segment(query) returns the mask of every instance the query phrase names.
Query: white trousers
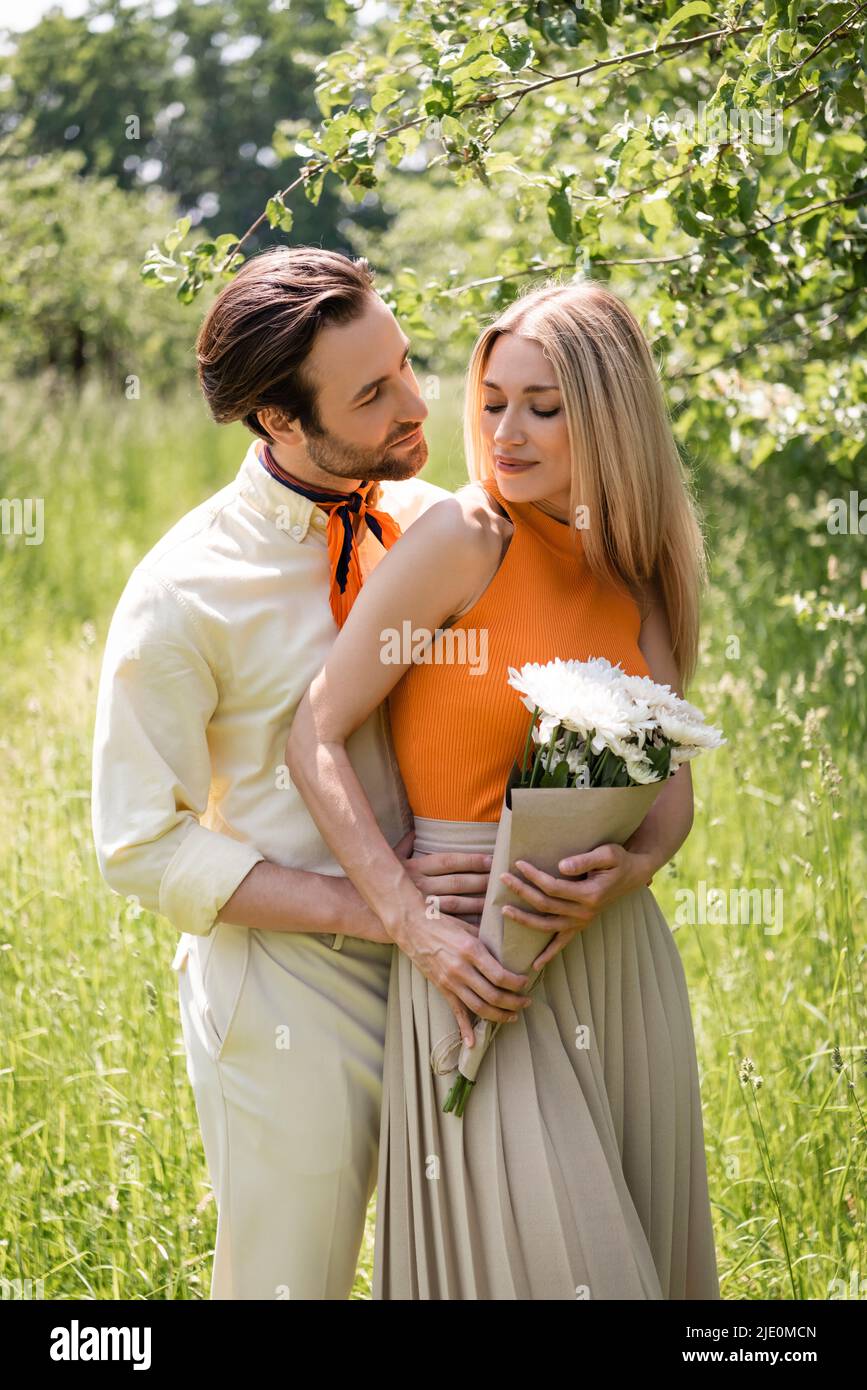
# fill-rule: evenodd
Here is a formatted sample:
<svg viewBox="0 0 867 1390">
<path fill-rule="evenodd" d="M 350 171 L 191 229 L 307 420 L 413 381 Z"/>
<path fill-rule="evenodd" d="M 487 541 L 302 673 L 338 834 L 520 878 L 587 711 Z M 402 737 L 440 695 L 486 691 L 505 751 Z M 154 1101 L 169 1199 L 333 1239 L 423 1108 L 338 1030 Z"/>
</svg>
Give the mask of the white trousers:
<svg viewBox="0 0 867 1390">
<path fill-rule="evenodd" d="M 363 1236 L 366 1210 L 376 1182 L 388 983 L 393 946 L 351 938 L 258 931 L 218 922 L 208 936 L 183 935 L 173 965 L 178 972 L 180 1008 L 187 1063 L 218 1212 L 217 1234 L 210 1295 L 212 1299 L 346 1299 L 351 1291 Z"/>
</svg>

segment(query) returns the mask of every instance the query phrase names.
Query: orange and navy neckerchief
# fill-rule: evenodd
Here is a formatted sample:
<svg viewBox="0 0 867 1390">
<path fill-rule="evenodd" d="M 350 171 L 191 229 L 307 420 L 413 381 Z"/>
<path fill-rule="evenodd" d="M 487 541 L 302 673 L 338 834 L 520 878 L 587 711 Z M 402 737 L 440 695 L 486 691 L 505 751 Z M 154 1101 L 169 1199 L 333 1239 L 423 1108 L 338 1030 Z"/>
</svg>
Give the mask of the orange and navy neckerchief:
<svg viewBox="0 0 867 1390">
<path fill-rule="evenodd" d="M 257 455 L 268 473 L 283 485 L 309 499 L 328 514 L 327 541 L 330 566 L 330 605 L 338 628 L 342 627 L 363 582 L 352 518 L 354 512 L 361 516 L 376 538 L 387 550 L 402 534 L 400 526 L 390 514 L 375 508 L 367 502 L 370 496 L 379 497 L 377 480 L 371 480 L 350 493 L 319 489 L 291 475 L 277 463 L 267 443 L 263 443 Z"/>
</svg>

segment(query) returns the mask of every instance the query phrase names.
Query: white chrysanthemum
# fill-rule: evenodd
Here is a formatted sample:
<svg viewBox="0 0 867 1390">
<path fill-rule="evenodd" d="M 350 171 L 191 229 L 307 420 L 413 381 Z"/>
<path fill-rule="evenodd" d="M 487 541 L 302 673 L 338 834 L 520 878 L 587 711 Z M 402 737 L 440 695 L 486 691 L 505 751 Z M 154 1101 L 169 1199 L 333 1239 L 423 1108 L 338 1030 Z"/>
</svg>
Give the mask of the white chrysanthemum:
<svg viewBox="0 0 867 1390">
<path fill-rule="evenodd" d="M 650 740 L 647 729 L 639 728 L 631 737 L 624 739 L 615 737 L 610 739 L 607 746 L 618 756 L 626 760 L 635 760 L 644 755 L 645 746 Z M 651 735 L 656 728 L 654 724 L 649 731 Z"/>
<path fill-rule="evenodd" d="M 667 742 L 673 745 L 671 763 L 674 768 L 703 749 L 714 748 L 725 742 L 720 731 L 706 724 L 701 711 L 674 693 L 668 685 L 662 685 L 645 676 L 631 676 L 605 658 L 597 657 L 586 661 L 555 659 L 547 663 L 527 663 L 519 670 L 509 667 L 509 684 L 518 691 L 526 708 L 541 712 L 533 737 L 537 743 L 548 743 L 558 726 L 577 733 L 584 742 L 592 734 L 591 749 L 597 755 L 607 748 L 636 769 L 633 781 L 656 780 L 656 773 L 643 751 L 647 742 L 658 747 Z"/>
<path fill-rule="evenodd" d="M 522 702 L 531 712 L 538 707 L 543 714 L 556 717 L 560 721 L 571 706 L 577 681 L 588 679 L 584 663 L 557 658 L 547 663 L 527 663 L 519 671 L 509 667 L 509 682 L 522 696 Z"/>
<path fill-rule="evenodd" d="M 531 712 L 537 708 L 550 713 L 556 713 L 554 705 L 561 688 L 557 668 L 563 664 L 558 660 L 547 664 L 526 663 L 519 671 L 509 666 L 508 683 L 520 693 L 523 703 Z"/>
<path fill-rule="evenodd" d="M 587 661 L 574 663 L 587 678 L 596 680 L 602 683 L 622 685 L 625 675 L 619 662 L 613 666 L 608 659 L 601 657 L 587 659 Z"/>
<path fill-rule="evenodd" d="M 700 747 L 693 745 L 680 745 L 674 744 L 671 749 L 670 760 L 671 767 L 677 767 L 695 757 L 703 751 Z"/>
<path fill-rule="evenodd" d="M 718 747 L 724 741 L 720 731 L 714 727 L 706 724 L 700 716 L 699 720 L 684 717 L 679 713 L 672 713 L 667 710 L 660 710 L 658 717 L 658 724 L 664 736 L 673 743 L 677 745 L 695 746 L 701 749 L 710 749 Z"/>
<path fill-rule="evenodd" d="M 668 684 L 660 684 L 645 676 L 631 675 L 623 675 L 622 688 L 632 697 L 647 704 L 656 717 L 663 711 L 683 719 L 703 723 L 704 717 L 699 709 L 675 693 Z"/>
<path fill-rule="evenodd" d="M 561 726 L 561 722 L 556 715 L 546 715 L 541 716 L 534 726 L 532 736 L 535 742 L 544 744 L 548 744 L 555 730 Z"/>
<path fill-rule="evenodd" d="M 635 707 L 619 691 L 614 685 L 606 686 L 587 681 L 576 685 L 571 706 L 564 715 L 564 725 L 586 738 L 592 731 L 594 735 L 592 746 L 596 752 L 615 739 L 627 739 L 634 730 Z"/>
<path fill-rule="evenodd" d="M 625 764 L 627 773 L 634 782 L 641 784 L 653 783 L 660 780 L 658 772 L 648 760 L 644 758 L 631 760 L 627 759 Z"/>
</svg>

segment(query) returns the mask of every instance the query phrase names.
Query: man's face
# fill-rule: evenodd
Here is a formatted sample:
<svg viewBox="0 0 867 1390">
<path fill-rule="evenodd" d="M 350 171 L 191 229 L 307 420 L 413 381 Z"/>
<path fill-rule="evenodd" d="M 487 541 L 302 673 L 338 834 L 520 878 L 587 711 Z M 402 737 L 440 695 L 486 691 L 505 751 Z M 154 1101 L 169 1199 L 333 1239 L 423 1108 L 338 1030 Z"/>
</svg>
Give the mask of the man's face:
<svg viewBox="0 0 867 1390">
<path fill-rule="evenodd" d="M 378 294 L 371 292 L 362 315 L 345 325 L 327 325 L 319 332 L 303 369 L 315 386 L 322 433 L 274 430 L 277 458 L 291 472 L 299 460 L 298 447 L 312 467 L 332 479 L 363 480 L 404 479 L 416 475 L 428 461 L 428 448 L 421 427 L 428 413 L 408 358 L 409 341 Z"/>
</svg>

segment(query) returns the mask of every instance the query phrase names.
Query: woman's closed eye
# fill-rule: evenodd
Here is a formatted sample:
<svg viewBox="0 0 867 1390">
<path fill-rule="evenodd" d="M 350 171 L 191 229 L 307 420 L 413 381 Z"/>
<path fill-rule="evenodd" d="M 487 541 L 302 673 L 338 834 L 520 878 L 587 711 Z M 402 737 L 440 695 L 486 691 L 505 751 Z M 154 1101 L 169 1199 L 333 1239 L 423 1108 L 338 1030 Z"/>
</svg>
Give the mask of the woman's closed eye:
<svg viewBox="0 0 867 1390">
<path fill-rule="evenodd" d="M 549 411 L 543 411 L 531 407 L 531 412 L 535 415 L 541 418 L 549 418 L 559 413 L 560 407 L 557 407 Z M 490 413 L 497 413 L 505 407 L 501 405 L 492 405 L 484 404 L 483 410 Z"/>
</svg>

